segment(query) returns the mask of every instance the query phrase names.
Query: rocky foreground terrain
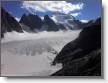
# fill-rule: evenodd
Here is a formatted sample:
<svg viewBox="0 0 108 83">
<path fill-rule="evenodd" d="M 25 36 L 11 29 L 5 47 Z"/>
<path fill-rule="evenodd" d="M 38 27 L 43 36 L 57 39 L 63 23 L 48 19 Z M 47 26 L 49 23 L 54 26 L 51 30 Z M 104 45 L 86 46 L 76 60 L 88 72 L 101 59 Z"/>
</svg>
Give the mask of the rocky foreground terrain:
<svg viewBox="0 0 108 83">
<path fill-rule="evenodd" d="M 58 63 L 62 63 L 63 67 L 62 69 L 51 75 L 54 76 L 101 76 L 101 18 L 100 18 L 96 20 L 95 23 L 90 26 L 83 29 L 81 33 L 80 31 L 79 37 L 73 41 L 64 46 L 62 50 L 60 52 L 56 57 L 53 62 L 52 65 L 54 65 Z"/>
</svg>

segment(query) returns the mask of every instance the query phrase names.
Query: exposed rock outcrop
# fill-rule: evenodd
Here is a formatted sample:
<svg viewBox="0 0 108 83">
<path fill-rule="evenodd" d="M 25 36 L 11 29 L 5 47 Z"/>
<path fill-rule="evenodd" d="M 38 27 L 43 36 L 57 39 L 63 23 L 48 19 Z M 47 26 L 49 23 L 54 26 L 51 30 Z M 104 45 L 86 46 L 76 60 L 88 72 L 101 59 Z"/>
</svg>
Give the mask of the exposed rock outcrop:
<svg viewBox="0 0 108 83">
<path fill-rule="evenodd" d="M 54 21 L 47 15 L 45 15 L 44 18 L 44 23 L 47 27 L 47 31 L 58 31 L 59 29 Z"/>
</svg>

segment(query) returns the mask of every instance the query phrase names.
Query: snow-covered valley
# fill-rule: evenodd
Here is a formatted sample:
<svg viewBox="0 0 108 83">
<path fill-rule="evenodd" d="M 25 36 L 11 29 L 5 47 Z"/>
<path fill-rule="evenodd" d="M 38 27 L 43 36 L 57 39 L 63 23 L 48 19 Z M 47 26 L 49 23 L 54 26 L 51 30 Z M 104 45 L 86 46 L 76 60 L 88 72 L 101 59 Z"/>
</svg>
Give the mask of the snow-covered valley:
<svg viewBox="0 0 108 83">
<path fill-rule="evenodd" d="M 62 68 L 62 64 L 57 64 L 56 66 L 52 66 L 51 63 L 56 55 L 58 54 L 63 47 L 65 45 L 69 42 L 77 38 L 81 30 L 77 30 L 73 31 L 65 31 L 49 32 L 43 31 L 45 32 L 33 33 L 26 33 L 28 32 L 21 33 L 13 32 L 9 33 L 9 32 L 4 35 L 6 36 L 2 39 L 1 44 L 1 72 L 2 76 L 48 76 Z"/>
</svg>

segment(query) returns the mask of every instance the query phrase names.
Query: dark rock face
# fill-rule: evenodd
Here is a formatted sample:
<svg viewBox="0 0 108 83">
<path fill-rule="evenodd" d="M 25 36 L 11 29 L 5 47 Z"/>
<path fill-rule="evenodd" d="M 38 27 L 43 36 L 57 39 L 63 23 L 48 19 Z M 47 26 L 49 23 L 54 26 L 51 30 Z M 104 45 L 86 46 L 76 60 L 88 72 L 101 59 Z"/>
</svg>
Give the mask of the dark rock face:
<svg viewBox="0 0 108 83">
<path fill-rule="evenodd" d="M 57 26 L 59 30 L 66 30 L 66 27 L 62 24 L 58 24 Z"/>
<path fill-rule="evenodd" d="M 33 30 L 38 29 L 38 30 L 41 29 L 41 28 L 43 24 L 43 22 L 39 16 L 37 15 L 30 14 L 27 16 L 24 14 L 21 19 L 20 22 L 21 23 L 22 23 L 30 27 L 32 31 Z"/>
<path fill-rule="evenodd" d="M 54 21 L 47 15 L 45 15 L 44 18 L 44 24 L 47 25 L 47 31 L 58 31 L 59 29 Z"/>
<path fill-rule="evenodd" d="M 41 31 L 42 29 L 45 30 L 43 29 L 44 27 L 46 31 L 57 31 L 61 29 L 62 29 L 62 30 L 66 28 L 64 26 L 59 24 L 58 26 L 48 15 L 46 15 L 44 16 L 44 20 L 41 19 L 38 15 L 34 15 L 32 14 L 26 15 L 24 14 L 21 19 L 20 22 L 22 24 L 26 25 L 31 28 L 32 32 L 33 31 L 36 29 Z"/>
<path fill-rule="evenodd" d="M 95 23 L 92 25 L 83 29 L 81 33 L 80 33 L 78 38 L 75 40 L 69 43 L 65 46 L 63 48 L 59 54 L 57 55 L 52 64 L 55 65 L 57 63 L 62 63 L 63 67 L 61 70 L 53 74 L 53 76 L 101 76 L 101 18 L 97 19 Z"/>
<path fill-rule="evenodd" d="M 90 21 L 87 22 L 89 23 L 83 23 L 83 27 L 87 27 L 93 25 L 94 24 L 94 20 L 90 20 Z"/>
<path fill-rule="evenodd" d="M 67 26 L 72 30 L 82 29 L 83 27 L 83 23 L 78 20 L 74 19 L 75 20 L 68 20 L 68 23 L 72 25 L 68 26 L 70 25 Z"/>
<path fill-rule="evenodd" d="M 73 28 L 72 26 L 68 26 L 70 29 L 75 30 L 82 29 L 90 26 L 93 25 L 93 21 L 95 20 L 90 20 L 90 21 L 86 23 L 82 23 L 81 21 L 74 19 L 76 20 L 70 20 L 67 22 L 73 25 Z"/>
<path fill-rule="evenodd" d="M 3 37 L 4 33 L 7 32 L 15 31 L 19 32 L 23 32 L 21 26 L 20 25 L 15 19 L 12 15 L 7 12 L 2 8 L 1 9 L 1 37 Z"/>
</svg>

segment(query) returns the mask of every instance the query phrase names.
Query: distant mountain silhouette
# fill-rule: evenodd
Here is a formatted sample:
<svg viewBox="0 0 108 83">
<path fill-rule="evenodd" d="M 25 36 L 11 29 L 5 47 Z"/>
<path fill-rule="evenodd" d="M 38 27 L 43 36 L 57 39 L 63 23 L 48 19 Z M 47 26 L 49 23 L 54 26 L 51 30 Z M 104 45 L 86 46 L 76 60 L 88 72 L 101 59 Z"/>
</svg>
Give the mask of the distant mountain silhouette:
<svg viewBox="0 0 108 83">
<path fill-rule="evenodd" d="M 23 32 L 23 31 L 20 25 L 14 17 L 2 8 L 1 9 L 1 37 L 3 37 L 5 32 L 17 31 L 18 32 Z"/>
<path fill-rule="evenodd" d="M 38 15 L 28 14 L 30 15 L 23 14 L 25 15 L 22 15 L 20 22 L 20 24 L 23 24 L 28 26 L 28 28 L 29 26 L 32 31 L 38 30 L 39 31 L 45 30 L 48 31 L 55 31 L 62 30 L 66 30 L 66 29 L 63 24 L 57 24 L 47 15 L 45 15 L 43 21 Z M 22 28 L 23 28 L 23 27 L 22 26 Z M 25 29 L 25 28 L 24 27 L 24 29 Z"/>
<path fill-rule="evenodd" d="M 96 20 L 91 26 L 85 27 L 79 35 L 79 37 L 73 41 L 64 46 L 62 50 L 60 52 L 55 58 L 52 64 L 54 65 L 58 63 L 62 63 L 63 64 L 63 68 L 57 72 L 52 75 L 55 76 L 100 76 L 101 74 L 101 18 L 100 18 Z"/>
<path fill-rule="evenodd" d="M 48 31 L 52 31 L 67 30 L 75 30 L 82 29 L 93 24 L 93 21 L 89 21 L 88 23 L 83 23 L 80 21 L 75 19 L 75 17 L 72 17 L 74 16 L 67 14 L 68 15 L 64 14 L 60 15 L 62 14 L 60 14 L 56 16 L 56 17 L 58 21 L 56 24 L 55 20 L 54 22 L 52 18 L 47 15 L 44 16 L 44 19 L 42 19 L 37 15 L 31 14 L 25 15 L 27 14 L 23 14 L 19 22 L 10 14 L 2 8 L 1 9 L 1 37 L 3 37 L 5 32 L 9 32 L 13 31 L 22 32 L 24 31 L 31 32 Z"/>
</svg>

